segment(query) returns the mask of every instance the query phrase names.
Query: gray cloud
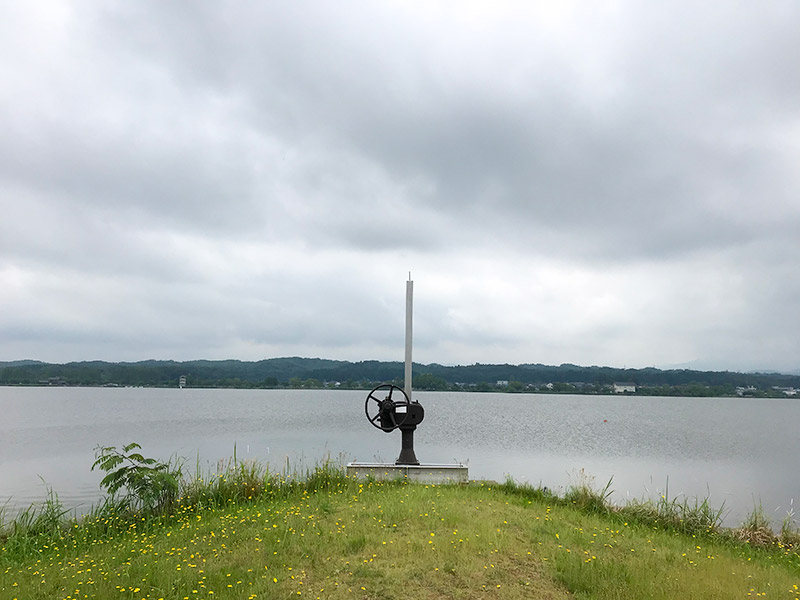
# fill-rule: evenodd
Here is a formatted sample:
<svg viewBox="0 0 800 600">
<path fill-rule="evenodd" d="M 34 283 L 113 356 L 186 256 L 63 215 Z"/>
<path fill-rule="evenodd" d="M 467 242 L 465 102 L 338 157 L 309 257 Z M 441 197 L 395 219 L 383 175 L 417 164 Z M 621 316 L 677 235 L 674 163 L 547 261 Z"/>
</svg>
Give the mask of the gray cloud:
<svg viewBox="0 0 800 600">
<path fill-rule="evenodd" d="M 192 9 L 156 2 L 101 6 L 8 7 L 0 31 L 5 93 L 0 98 L 0 125 L 8 133 L 0 143 L 0 234 L 0 358 L 259 358 L 267 355 L 310 354 L 341 358 L 397 358 L 402 340 L 402 282 L 411 268 L 417 278 L 419 359 L 440 362 L 567 362 L 639 365 L 683 363 L 697 358 L 733 367 L 797 368 L 794 267 L 800 257 L 798 70 L 797 3 L 784 1 L 754 8 L 745 3 L 587 6 L 505 3 L 448 7 L 413 3 L 400 6 L 297 1 L 287 5 L 199 2 Z"/>
</svg>

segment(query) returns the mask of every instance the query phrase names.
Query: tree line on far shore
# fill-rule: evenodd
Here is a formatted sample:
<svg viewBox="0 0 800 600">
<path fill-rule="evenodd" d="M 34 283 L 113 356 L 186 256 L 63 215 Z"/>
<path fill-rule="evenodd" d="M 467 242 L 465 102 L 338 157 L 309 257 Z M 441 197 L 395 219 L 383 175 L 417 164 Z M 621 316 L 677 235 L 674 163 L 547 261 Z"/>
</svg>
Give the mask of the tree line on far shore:
<svg viewBox="0 0 800 600">
<path fill-rule="evenodd" d="M 58 364 L 30 361 L 0 362 L 0 385 L 133 386 L 156 387 L 177 387 L 182 377 L 186 387 L 219 388 L 305 388 L 368 389 L 381 382 L 403 383 L 404 365 L 400 362 L 372 361 L 351 362 L 311 358 L 290 357 L 250 361 L 227 360 L 111 362 L 95 361 Z M 800 375 L 773 373 L 745 373 L 725 371 L 664 370 L 653 368 L 633 369 L 565 364 L 554 366 L 539 364 L 479 364 L 456 366 L 415 364 L 413 387 L 420 390 L 429 390 L 573 393 L 597 394 L 614 392 L 614 383 L 624 382 L 634 385 L 638 395 L 723 396 L 741 395 L 756 396 L 785 396 L 800 388 Z"/>
</svg>

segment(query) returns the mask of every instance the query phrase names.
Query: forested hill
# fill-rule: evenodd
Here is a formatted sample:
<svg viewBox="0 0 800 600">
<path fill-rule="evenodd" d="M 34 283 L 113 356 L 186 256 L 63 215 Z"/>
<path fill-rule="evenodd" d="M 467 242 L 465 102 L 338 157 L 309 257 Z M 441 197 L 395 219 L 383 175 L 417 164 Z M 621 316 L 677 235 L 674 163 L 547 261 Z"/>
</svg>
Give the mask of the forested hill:
<svg viewBox="0 0 800 600">
<path fill-rule="evenodd" d="M 180 376 L 186 376 L 186 387 L 336 387 L 363 388 L 375 383 L 387 381 L 402 382 L 404 363 L 373 361 L 352 362 L 310 358 L 291 357 L 269 359 L 253 362 L 234 360 L 213 361 L 203 360 L 181 362 L 153 360 L 115 363 L 99 361 L 56 364 L 31 361 L 0 362 L 0 385 L 109 385 L 132 386 L 177 386 Z M 679 370 L 632 369 L 564 364 L 557 366 L 538 364 L 477 364 L 461 366 L 427 365 L 414 363 L 414 387 L 418 389 L 457 389 L 525 391 L 567 391 L 602 392 L 615 382 L 633 383 L 645 393 L 667 393 L 670 387 L 685 391 L 705 389 L 707 393 L 691 395 L 732 394 L 740 387 L 764 390 L 779 388 L 800 388 L 800 375 Z"/>
</svg>

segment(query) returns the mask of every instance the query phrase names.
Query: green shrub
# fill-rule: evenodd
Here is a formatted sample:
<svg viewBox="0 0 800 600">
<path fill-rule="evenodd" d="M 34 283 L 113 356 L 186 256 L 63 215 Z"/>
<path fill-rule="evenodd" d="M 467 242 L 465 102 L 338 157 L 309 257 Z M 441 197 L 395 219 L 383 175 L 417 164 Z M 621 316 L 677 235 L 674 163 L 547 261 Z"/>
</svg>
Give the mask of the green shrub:
<svg viewBox="0 0 800 600">
<path fill-rule="evenodd" d="M 113 446 L 96 448 L 96 459 L 92 466 L 92 470 L 98 468 L 107 473 L 100 484 L 113 499 L 120 499 L 122 507 L 134 512 L 142 512 L 150 514 L 163 514 L 169 512 L 178 496 L 179 486 L 182 476 L 180 464 L 174 461 L 164 463 L 152 458 L 146 458 L 135 450 L 141 450 L 141 445 L 131 442 L 120 450 Z"/>
</svg>

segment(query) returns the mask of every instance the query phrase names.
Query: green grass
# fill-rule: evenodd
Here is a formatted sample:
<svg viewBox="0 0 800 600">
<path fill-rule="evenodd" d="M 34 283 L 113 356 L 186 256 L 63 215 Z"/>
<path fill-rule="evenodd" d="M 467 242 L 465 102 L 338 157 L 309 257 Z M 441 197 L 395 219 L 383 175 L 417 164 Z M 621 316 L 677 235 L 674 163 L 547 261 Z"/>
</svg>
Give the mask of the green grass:
<svg viewBox="0 0 800 600">
<path fill-rule="evenodd" d="M 695 533 L 683 533 L 675 523 L 654 521 L 653 514 L 626 513 L 592 497 L 592 489 L 570 490 L 560 499 L 541 489 L 509 483 L 498 485 L 437 486 L 353 481 L 344 477 L 340 468 L 328 463 L 300 477 L 272 474 L 257 466 L 232 463 L 204 482 L 194 481 L 172 514 L 143 516 L 121 513 L 111 501 L 80 522 L 61 522 L 53 529 L 51 517 L 61 511 L 56 497 L 43 509 L 45 528 L 10 534 L 0 549 L 0 599 L 128 599 L 353 598 L 600 598 L 779 598 L 787 600 L 800 599 L 800 557 L 794 549 L 774 544 L 767 551 L 735 540 L 732 536 L 704 525 Z M 607 499 L 607 489 L 593 494 Z"/>
</svg>

